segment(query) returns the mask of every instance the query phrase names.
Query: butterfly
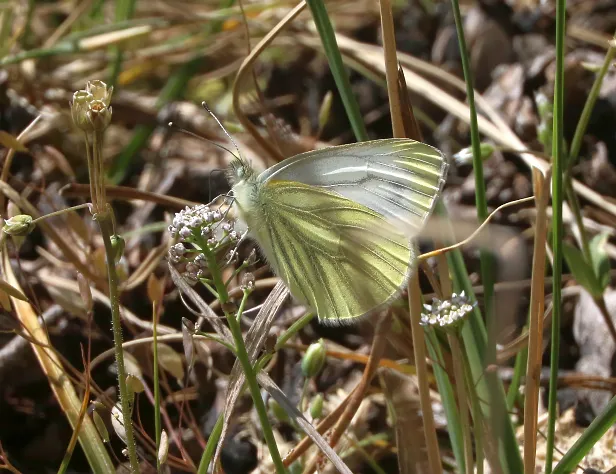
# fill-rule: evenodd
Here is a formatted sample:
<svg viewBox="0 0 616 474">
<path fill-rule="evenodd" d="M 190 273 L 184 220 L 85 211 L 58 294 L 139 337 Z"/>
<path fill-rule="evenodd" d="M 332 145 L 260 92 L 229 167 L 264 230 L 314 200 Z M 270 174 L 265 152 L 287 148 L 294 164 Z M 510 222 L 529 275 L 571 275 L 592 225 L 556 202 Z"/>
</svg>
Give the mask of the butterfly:
<svg viewBox="0 0 616 474">
<path fill-rule="evenodd" d="M 348 323 L 386 308 L 398 298 L 415 270 L 417 255 L 414 240 L 421 230 L 443 188 L 448 165 L 444 155 L 434 147 L 409 139 L 386 139 L 332 147 L 300 154 L 284 160 L 259 174 L 240 156 L 232 161 L 228 175 L 240 219 L 247 225 L 248 235 L 256 241 L 275 274 L 284 281 L 294 298 L 315 310 L 321 322 L 332 324 Z"/>
</svg>

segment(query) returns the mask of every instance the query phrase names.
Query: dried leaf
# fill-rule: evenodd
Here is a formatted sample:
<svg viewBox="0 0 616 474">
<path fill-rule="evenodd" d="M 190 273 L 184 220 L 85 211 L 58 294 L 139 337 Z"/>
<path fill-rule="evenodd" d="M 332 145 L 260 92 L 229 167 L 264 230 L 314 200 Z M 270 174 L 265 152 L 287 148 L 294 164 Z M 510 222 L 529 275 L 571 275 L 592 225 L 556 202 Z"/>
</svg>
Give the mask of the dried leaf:
<svg viewBox="0 0 616 474">
<path fill-rule="evenodd" d="M 22 292 L 5 281 L 0 278 L 0 291 L 2 291 L 8 295 L 23 301 L 28 302 L 28 299 Z"/>
<path fill-rule="evenodd" d="M 181 355 L 170 346 L 163 343 L 157 343 L 158 351 L 158 362 L 161 367 L 172 375 L 177 379 L 181 381 L 184 377 L 184 364 Z"/>
<path fill-rule="evenodd" d="M 145 389 L 144 385 L 141 379 L 138 377 L 132 374 L 128 374 L 126 378 L 126 383 L 129 390 L 133 393 L 142 393 Z"/>
<path fill-rule="evenodd" d="M 156 303 L 161 302 L 164 294 L 164 280 L 156 278 L 156 276 L 152 273 L 148 276 L 147 285 L 147 295 L 151 302 Z"/>
<path fill-rule="evenodd" d="M 77 296 L 73 291 L 63 288 L 51 285 L 45 285 L 54 302 L 61 306 L 67 312 L 74 316 L 86 320 L 86 308 L 83 299 Z"/>
<path fill-rule="evenodd" d="M 124 352 L 124 359 L 125 371 L 128 375 L 132 375 L 140 379 L 144 377 L 138 361 L 133 355 L 128 352 Z"/>
<path fill-rule="evenodd" d="M 93 302 L 92 293 L 88 282 L 84 276 L 80 273 L 77 274 L 77 279 L 79 287 L 79 291 L 80 295 L 85 307 L 86 311 L 91 312 L 93 309 Z"/>
<path fill-rule="evenodd" d="M 0 130 L 0 145 L 1 145 L 8 149 L 13 149 L 18 152 L 27 152 L 28 150 L 22 143 L 17 140 L 17 138 L 5 131 Z"/>
<path fill-rule="evenodd" d="M 11 303 L 10 296 L 6 293 L 4 291 L 0 291 L 0 304 L 5 311 L 11 311 Z"/>
<path fill-rule="evenodd" d="M 186 318 L 182 318 L 182 336 L 183 346 L 185 358 L 187 362 L 188 367 L 187 371 L 189 375 L 194 365 L 195 359 L 195 347 L 193 337 L 195 330 L 195 326 L 191 321 Z"/>
</svg>

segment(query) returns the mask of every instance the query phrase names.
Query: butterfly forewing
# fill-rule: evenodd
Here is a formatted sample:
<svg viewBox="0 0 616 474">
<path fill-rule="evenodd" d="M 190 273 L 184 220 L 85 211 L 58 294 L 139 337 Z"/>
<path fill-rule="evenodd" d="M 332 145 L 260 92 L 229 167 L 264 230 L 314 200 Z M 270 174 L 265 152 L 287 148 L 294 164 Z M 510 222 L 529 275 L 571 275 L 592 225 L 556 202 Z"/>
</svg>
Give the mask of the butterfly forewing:
<svg viewBox="0 0 616 474">
<path fill-rule="evenodd" d="M 324 188 L 344 196 L 377 212 L 403 228 L 407 235 L 414 236 L 421 228 L 428 215 L 432 212 L 436 199 L 443 187 L 447 164 L 443 155 L 436 149 L 428 145 L 408 139 L 388 139 L 341 146 L 305 153 L 283 161 L 260 175 L 258 180 L 280 180 L 295 181 Z"/>
</svg>

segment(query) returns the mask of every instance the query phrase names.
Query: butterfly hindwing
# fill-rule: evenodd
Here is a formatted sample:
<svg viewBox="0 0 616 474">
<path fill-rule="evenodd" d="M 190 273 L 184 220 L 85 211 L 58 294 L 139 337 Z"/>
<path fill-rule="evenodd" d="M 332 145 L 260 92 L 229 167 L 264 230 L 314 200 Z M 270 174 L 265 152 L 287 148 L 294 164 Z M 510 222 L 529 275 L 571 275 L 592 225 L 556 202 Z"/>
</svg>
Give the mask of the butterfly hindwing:
<svg viewBox="0 0 616 474">
<path fill-rule="evenodd" d="M 265 182 L 256 195 L 261 222 L 255 223 L 252 230 L 264 253 L 277 274 L 285 281 L 293 295 L 314 308 L 322 321 L 343 322 L 365 315 L 387 304 L 398 295 L 408 279 L 411 270 L 413 250 L 408 238 L 379 213 L 334 192 L 297 182 L 272 179 Z"/>
</svg>

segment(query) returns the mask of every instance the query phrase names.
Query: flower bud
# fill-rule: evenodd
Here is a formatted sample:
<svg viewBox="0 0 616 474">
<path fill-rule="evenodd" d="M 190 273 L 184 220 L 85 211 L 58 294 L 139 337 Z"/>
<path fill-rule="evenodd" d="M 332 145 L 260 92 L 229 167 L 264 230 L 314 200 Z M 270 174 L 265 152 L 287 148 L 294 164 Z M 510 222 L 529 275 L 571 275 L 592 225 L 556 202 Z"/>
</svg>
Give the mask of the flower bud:
<svg viewBox="0 0 616 474">
<path fill-rule="evenodd" d="M 100 80 L 88 81 L 87 85 L 86 90 L 92 95 L 94 100 L 100 100 L 108 107 L 110 103 L 111 97 L 113 91 L 113 87 L 107 87 L 106 83 Z"/>
<path fill-rule="evenodd" d="M 162 430 L 160 439 L 160 443 L 157 455 L 158 460 L 161 465 L 167 462 L 169 446 L 169 441 L 168 436 L 165 430 Z"/>
<path fill-rule="evenodd" d="M 315 377 L 322 369 L 325 363 L 326 357 L 326 349 L 322 337 L 318 342 L 311 344 L 304 355 L 301 364 L 302 372 L 305 377 L 310 378 Z"/>
<path fill-rule="evenodd" d="M 111 236 L 111 244 L 113 251 L 113 258 L 115 265 L 119 262 L 123 254 L 125 246 L 125 240 L 119 235 L 115 234 Z"/>
<path fill-rule="evenodd" d="M 5 233 L 12 236 L 26 236 L 34 229 L 35 225 L 31 216 L 22 214 L 10 218 L 6 220 L 2 230 Z"/>
<path fill-rule="evenodd" d="M 72 119 L 76 126 L 82 130 L 88 132 L 92 131 L 92 126 L 87 114 L 89 103 L 94 99 L 91 93 L 85 90 L 78 90 L 73 95 L 73 100 L 70 102 Z"/>
<path fill-rule="evenodd" d="M 95 100 L 89 101 L 87 115 L 93 130 L 100 131 L 104 131 L 107 127 L 111 120 L 112 112 L 111 107 L 109 107 L 101 100 Z"/>
<path fill-rule="evenodd" d="M 240 288 L 245 292 L 254 290 L 255 284 L 255 278 L 254 274 L 250 272 L 245 272 L 247 273 L 244 273 L 241 279 Z"/>
<path fill-rule="evenodd" d="M 468 147 L 461 150 L 453 156 L 455 160 L 458 165 L 472 164 L 473 154 L 472 147 Z M 492 155 L 494 151 L 494 146 L 488 143 L 480 143 L 480 157 L 482 161 L 489 159 Z"/>
<path fill-rule="evenodd" d="M 324 400 L 323 395 L 324 394 L 318 393 L 313 399 L 310 405 L 310 414 L 313 419 L 317 419 L 322 416 L 323 408 L 323 404 Z"/>
<path fill-rule="evenodd" d="M 289 470 L 290 474 L 299 474 L 303 473 L 304 467 L 301 461 L 299 459 L 290 465 Z"/>
<path fill-rule="evenodd" d="M 333 100 L 333 93 L 329 90 L 325 95 L 322 102 L 319 110 L 318 119 L 318 124 L 319 130 L 323 130 L 325 126 L 329 120 L 331 113 L 332 106 Z"/>
<path fill-rule="evenodd" d="M 271 398 L 268 400 L 268 404 L 271 411 L 275 418 L 282 422 L 289 422 L 290 419 L 288 414 L 280 405 L 275 399 Z"/>
</svg>

